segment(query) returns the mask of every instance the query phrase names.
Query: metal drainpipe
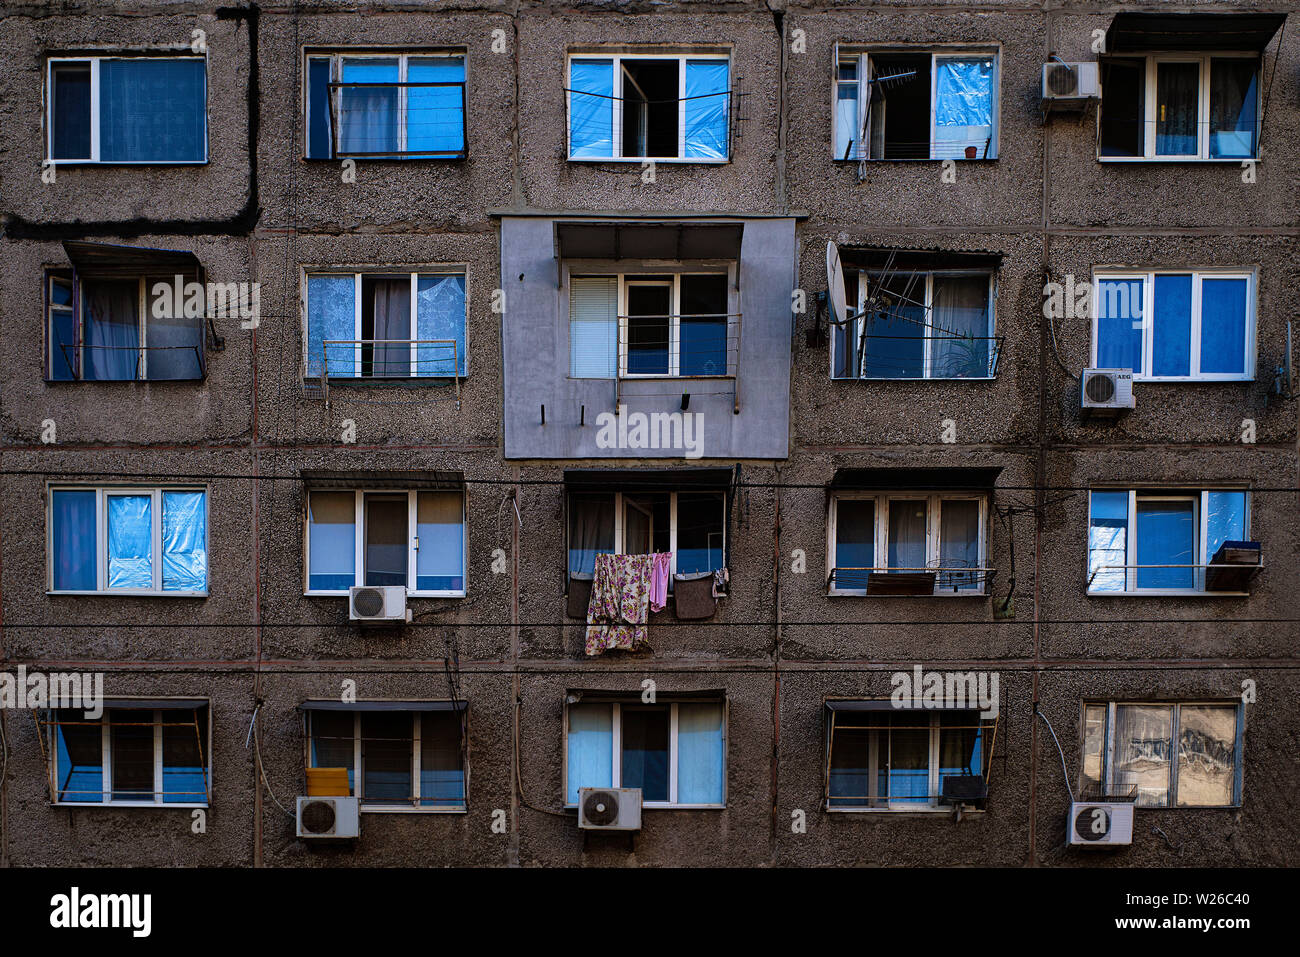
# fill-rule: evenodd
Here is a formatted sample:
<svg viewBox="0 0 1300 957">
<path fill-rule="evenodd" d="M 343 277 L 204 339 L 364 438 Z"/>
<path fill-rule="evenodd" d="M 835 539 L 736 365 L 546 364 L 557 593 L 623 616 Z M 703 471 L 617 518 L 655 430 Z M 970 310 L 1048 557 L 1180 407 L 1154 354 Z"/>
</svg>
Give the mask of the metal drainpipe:
<svg viewBox="0 0 1300 957">
<path fill-rule="evenodd" d="M 781 675 L 779 670 L 782 638 L 782 607 L 780 597 L 780 571 L 782 558 L 780 541 L 781 521 L 781 471 L 779 463 L 775 468 L 775 497 L 773 543 L 774 547 L 773 560 L 774 641 L 773 652 L 772 730 L 772 747 L 770 781 L 772 799 L 770 845 L 771 864 L 777 865 L 778 845 L 777 836 L 780 832 L 779 785 Z"/>
<path fill-rule="evenodd" d="M 520 844 L 519 821 L 520 806 L 519 793 L 523 786 L 520 764 L 523 745 L 522 716 L 521 691 L 519 671 L 519 521 L 511 518 L 512 537 L 511 630 L 512 699 L 514 703 L 511 720 L 514 724 L 511 751 L 512 773 L 510 827 L 510 839 L 507 851 L 507 866 L 518 867 Z M 519 476 L 519 465 L 512 466 L 514 482 L 514 503 L 517 508 L 520 493 Z"/>
</svg>

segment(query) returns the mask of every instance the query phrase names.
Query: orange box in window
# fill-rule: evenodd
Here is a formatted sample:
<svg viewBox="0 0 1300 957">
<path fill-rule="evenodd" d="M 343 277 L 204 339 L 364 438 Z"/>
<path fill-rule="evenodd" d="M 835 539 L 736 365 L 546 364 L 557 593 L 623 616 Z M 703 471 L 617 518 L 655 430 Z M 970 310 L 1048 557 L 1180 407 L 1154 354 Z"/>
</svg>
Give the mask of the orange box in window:
<svg viewBox="0 0 1300 957">
<path fill-rule="evenodd" d="M 348 796 L 350 792 L 348 777 L 348 770 L 344 768 L 307 768 L 307 796 Z"/>
</svg>

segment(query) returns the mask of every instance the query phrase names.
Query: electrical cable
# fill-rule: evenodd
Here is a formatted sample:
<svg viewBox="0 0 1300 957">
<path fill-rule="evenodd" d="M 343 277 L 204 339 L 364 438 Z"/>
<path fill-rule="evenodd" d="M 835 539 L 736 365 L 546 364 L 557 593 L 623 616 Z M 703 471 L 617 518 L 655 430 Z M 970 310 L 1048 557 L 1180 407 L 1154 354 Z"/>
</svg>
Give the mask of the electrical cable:
<svg viewBox="0 0 1300 957">
<path fill-rule="evenodd" d="M 1034 714 L 1043 720 L 1046 724 L 1056 745 L 1060 759 L 1066 786 L 1072 805 L 1075 799 L 1063 750 L 1049 720 L 1038 708 L 1038 703 L 1034 702 L 1033 708 Z"/>
</svg>

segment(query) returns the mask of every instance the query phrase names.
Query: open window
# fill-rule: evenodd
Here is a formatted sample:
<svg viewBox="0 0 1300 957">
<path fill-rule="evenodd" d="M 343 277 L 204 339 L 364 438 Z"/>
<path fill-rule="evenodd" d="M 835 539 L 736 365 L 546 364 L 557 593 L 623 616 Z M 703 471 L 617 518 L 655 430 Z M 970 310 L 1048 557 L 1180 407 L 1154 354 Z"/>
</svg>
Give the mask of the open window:
<svg viewBox="0 0 1300 957">
<path fill-rule="evenodd" d="M 729 157 L 730 65 L 728 53 L 679 55 L 644 53 L 615 55 L 575 54 L 569 59 L 569 160 L 657 159 L 696 162 L 723 162 Z"/>
<path fill-rule="evenodd" d="M 568 573 L 570 577 L 589 578 L 594 571 L 596 554 L 647 554 L 667 552 L 672 554 L 671 570 L 675 575 L 716 571 L 726 566 L 726 495 L 719 491 L 690 491 L 602 492 L 571 491 L 568 501 Z"/>
<path fill-rule="evenodd" d="M 833 140 L 836 160 L 996 159 L 997 153 L 997 53 L 990 51 L 945 50 L 941 51 L 892 50 L 854 52 L 841 49 L 837 59 Z"/>
</svg>

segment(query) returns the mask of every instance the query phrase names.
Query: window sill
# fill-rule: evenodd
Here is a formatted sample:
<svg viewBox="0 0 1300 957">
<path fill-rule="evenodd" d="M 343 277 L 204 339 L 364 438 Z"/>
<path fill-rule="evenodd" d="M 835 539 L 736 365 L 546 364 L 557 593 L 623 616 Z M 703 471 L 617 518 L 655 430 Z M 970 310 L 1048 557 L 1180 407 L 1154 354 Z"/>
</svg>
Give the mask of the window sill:
<svg viewBox="0 0 1300 957">
<path fill-rule="evenodd" d="M 467 372 L 458 376 L 450 374 L 440 375 L 391 377 L 341 376 L 327 376 L 328 385 L 332 388 L 388 388 L 392 387 L 407 388 L 417 388 L 431 386 L 454 386 L 458 378 L 461 382 L 467 379 Z M 321 377 L 317 374 L 304 376 L 304 384 L 318 385 Z"/>
<path fill-rule="evenodd" d="M 693 165 L 725 165 L 731 162 L 730 157 L 720 158 L 694 157 L 580 157 L 568 156 L 568 162 L 590 164 L 640 164 L 651 162 L 655 164 Z"/>
<path fill-rule="evenodd" d="M 467 592 L 462 590 L 454 592 L 425 592 L 407 591 L 407 598 L 428 599 L 459 599 L 467 597 Z M 349 598 L 350 591 L 343 591 L 304 591 L 301 596 L 309 598 Z M 401 587 L 399 586 L 353 586 L 357 587 Z"/>
<path fill-rule="evenodd" d="M 883 159 L 853 158 L 846 159 L 839 157 L 833 157 L 833 163 L 844 165 L 862 163 L 873 164 L 912 163 L 942 163 L 949 159 L 959 163 L 990 163 L 995 162 L 1000 158 L 996 155 L 991 156 L 968 158 L 964 157 L 888 158 Z"/>
<path fill-rule="evenodd" d="M 910 595 L 899 594 L 887 595 L 882 594 L 874 595 L 868 594 L 863 590 L 828 590 L 825 596 L 829 598 L 865 598 L 875 600 L 884 600 L 902 598 L 906 599 L 955 598 L 972 598 L 985 599 L 990 596 L 986 591 L 936 591 L 930 594 Z"/>
<path fill-rule="evenodd" d="M 161 379 L 140 378 L 122 379 L 57 379 L 43 378 L 43 383 L 47 385 L 103 385 L 126 384 L 155 384 L 178 383 L 197 383 L 206 381 L 206 375 L 196 377 Z"/>
<path fill-rule="evenodd" d="M 1259 163 L 1259 157 L 1238 157 L 1206 158 L 1189 156 L 1147 157 L 1097 156 L 1098 163 L 1134 164 L 1201 164 L 1210 165 L 1233 164 L 1239 165 L 1244 162 Z"/>
<path fill-rule="evenodd" d="M 1250 383 L 1256 380 L 1254 376 L 1192 377 L 1145 377 L 1134 374 L 1133 383 L 1176 384 L 1219 384 Z"/>
<path fill-rule="evenodd" d="M 161 809 L 206 809 L 210 807 L 209 803 L 155 802 L 128 802 L 124 801 L 106 802 L 77 802 L 59 801 L 47 802 L 47 806 L 51 808 L 67 809 L 76 808 L 121 808 L 144 809 L 150 808 Z"/>
<path fill-rule="evenodd" d="M 139 161 L 99 161 L 84 159 L 48 159 L 44 161 L 48 165 L 60 167 L 112 167 L 116 168 L 127 167 L 188 167 L 208 165 L 209 160 L 205 158 L 201 160 L 181 160 L 171 161 L 161 160 Z"/>
<path fill-rule="evenodd" d="M 828 807 L 824 810 L 829 814 L 873 814 L 899 816 L 917 816 L 952 815 L 954 806 L 940 806 L 923 808 L 866 808 L 844 807 Z M 975 808 L 963 807 L 962 816 L 987 813 L 985 808 Z"/>
<path fill-rule="evenodd" d="M 300 157 L 303 162 L 310 164 L 337 164 L 350 160 L 364 164 L 379 163 L 449 162 L 458 162 L 466 160 L 468 156 L 467 151 L 455 154 L 441 155 L 398 156 L 370 156 Z"/>
<path fill-rule="evenodd" d="M 119 589 L 114 590 L 94 591 L 48 590 L 44 593 L 49 597 L 60 596 L 90 596 L 113 597 L 189 598 L 205 599 L 210 596 L 208 592 L 164 591 L 150 591 Z"/>
<path fill-rule="evenodd" d="M 939 376 L 923 377 L 874 377 L 862 376 L 858 377 L 832 376 L 830 381 L 837 382 L 870 382 L 874 383 L 887 382 L 937 382 L 948 383 L 971 382 L 992 382 L 997 380 L 997 375 L 992 376 L 963 376 L 943 377 Z"/>
<path fill-rule="evenodd" d="M 359 805 L 359 813 L 366 814 L 417 814 L 421 815 L 434 814 L 467 814 L 468 810 L 466 806 L 454 808 L 430 808 L 386 807 L 378 805 L 363 805 Z"/>
<path fill-rule="evenodd" d="M 645 803 L 641 805 L 643 811 L 671 811 L 694 810 L 721 811 L 728 809 L 726 804 L 669 804 L 657 802 Z M 567 811 L 578 812 L 578 804 L 566 804 L 563 808 Z"/>
<path fill-rule="evenodd" d="M 1181 589 L 1152 589 L 1148 590 L 1106 591 L 1086 590 L 1087 597 L 1137 598 L 1152 597 L 1209 598 L 1226 597 L 1250 597 L 1251 592 L 1243 591 L 1216 591 Z"/>
</svg>

